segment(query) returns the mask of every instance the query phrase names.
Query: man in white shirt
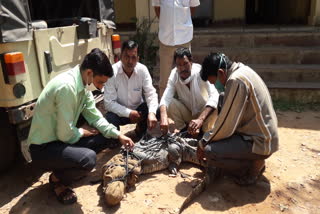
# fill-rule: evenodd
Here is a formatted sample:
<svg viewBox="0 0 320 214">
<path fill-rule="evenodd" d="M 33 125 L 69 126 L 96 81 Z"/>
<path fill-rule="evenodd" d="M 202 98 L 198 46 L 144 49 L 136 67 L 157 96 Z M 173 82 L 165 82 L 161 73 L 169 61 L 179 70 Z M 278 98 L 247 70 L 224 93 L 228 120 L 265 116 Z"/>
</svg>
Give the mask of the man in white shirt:
<svg viewBox="0 0 320 214">
<path fill-rule="evenodd" d="M 174 58 L 176 66 L 171 72 L 168 83 L 160 102 L 160 115 L 161 117 L 160 128 L 163 133 L 168 133 L 168 116 L 174 120 L 176 129 L 180 130 L 187 128 L 189 134 L 195 137 L 199 134 L 201 127 L 202 129 L 203 133 L 211 129 L 215 120 L 215 114 L 212 113 L 217 107 L 219 96 L 219 94 L 215 87 L 207 81 L 206 82 L 201 79 L 200 75 L 201 65 L 192 62 L 192 56 L 190 50 L 187 48 L 179 48 L 175 51 Z M 178 99 L 173 98 L 176 93 L 178 98 Z"/>
<path fill-rule="evenodd" d="M 160 95 L 161 97 L 166 87 L 167 81 L 171 71 L 172 67 L 172 61 L 175 50 L 179 47 L 186 47 L 191 49 L 191 41 L 193 37 L 193 26 L 191 17 L 194 13 L 196 7 L 200 5 L 200 0 L 153 0 L 152 4 L 154 7 L 156 15 L 159 19 L 159 41 L 160 47 L 159 51 L 160 59 Z"/>
<path fill-rule="evenodd" d="M 152 79 L 146 66 L 138 62 L 139 59 L 138 54 L 138 44 L 133 41 L 125 41 L 122 46 L 120 61 L 114 64 L 113 65 L 114 76 L 106 83 L 104 93 L 104 101 L 107 112 L 106 117 L 107 121 L 113 124 L 119 129 L 121 125 L 125 125 L 131 123 L 137 123 L 136 130 L 136 134 L 139 136 L 145 132 L 147 128 L 152 129 L 157 125 L 156 113 L 158 106 L 158 96 L 155 89 L 152 84 Z"/>
</svg>

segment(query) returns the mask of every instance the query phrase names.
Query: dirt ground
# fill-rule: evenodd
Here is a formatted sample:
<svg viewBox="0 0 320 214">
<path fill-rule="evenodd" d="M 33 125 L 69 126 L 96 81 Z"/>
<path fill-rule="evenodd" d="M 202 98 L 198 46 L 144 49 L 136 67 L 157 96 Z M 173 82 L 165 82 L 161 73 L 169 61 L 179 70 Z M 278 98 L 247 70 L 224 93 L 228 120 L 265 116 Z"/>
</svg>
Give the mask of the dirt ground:
<svg viewBox="0 0 320 214">
<path fill-rule="evenodd" d="M 244 187 L 239 187 L 229 178 L 225 177 L 208 187 L 183 213 L 228 213 L 232 214 L 241 213 L 303 213 L 316 214 L 320 212 L 320 112 L 307 111 L 299 113 L 295 112 L 278 112 L 280 139 L 280 150 L 270 157 L 267 161 L 266 171 L 256 186 Z M 97 168 L 85 178 L 74 184 L 74 189 L 78 197 L 78 203 L 69 206 L 61 205 L 50 191 L 48 181 L 49 173 L 38 170 L 29 165 L 21 163 L 16 165 L 12 170 L 5 174 L 0 176 L 0 213 L 22 213 L 26 214 L 43 213 L 79 214 L 84 213 L 159 213 L 170 214 L 177 213 L 178 208 L 191 190 L 198 178 L 202 176 L 201 170 L 191 164 L 183 164 L 180 170 L 192 176 L 187 178 L 169 177 L 167 170 L 148 175 L 142 175 L 135 188 L 129 191 L 119 206 L 111 208 L 106 206 L 102 198 L 102 184 L 93 184 L 89 182 L 100 178 L 100 168 L 116 151 L 107 150 L 99 154 Z M 122 131 L 129 131 L 123 128 Z"/>
</svg>

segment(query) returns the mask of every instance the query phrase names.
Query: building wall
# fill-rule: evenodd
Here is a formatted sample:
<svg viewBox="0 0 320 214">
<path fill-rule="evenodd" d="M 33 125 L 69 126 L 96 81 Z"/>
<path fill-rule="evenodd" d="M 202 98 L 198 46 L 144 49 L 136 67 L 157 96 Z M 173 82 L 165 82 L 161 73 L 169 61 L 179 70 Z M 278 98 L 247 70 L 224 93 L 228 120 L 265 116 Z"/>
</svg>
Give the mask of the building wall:
<svg viewBox="0 0 320 214">
<path fill-rule="evenodd" d="M 213 20 L 216 22 L 222 21 L 237 20 L 244 20 L 245 18 L 245 0 L 212 0 L 214 1 L 213 8 Z"/>
<path fill-rule="evenodd" d="M 320 0 L 311 0 L 311 7 L 309 19 L 309 25 L 320 25 Z"/>
<path fill-rule="evenodd" d="M 241 20 L 245 20 L 245 16 L 246 0 L 213 0 L 213 20 L 216 21 Z M 284 9 L 281 9 L 285 14 L 292 15 L 296 17 L 307 16 L 309 17 L 308 25 L 320 25 L 320 0 L 311 0 L 311 5 L 309 11 L 306 7 L 305 0 L 278 0 L 283 2 L 281 8 L 284 7 Z M 131 10 L 131 15 L 128 15 L 129 8 L 135 8 L 136 17 L 139 19 L 146 17 L 153 19 L 155 16 L 153 8 L 151 5 L 151 0 L 115 0 L 116 9 L 116 13 L 118 11 L 120 6 L 123 11 L 119 14 L 124 14 L 123 17 L 119 17 L 119 21 L 128 20 L 128 16 L 133 16 L 133 10 Z M 135 2 L 134 6 L 127 6 L 127 4 L 124 5 L 123 2 L 129 2 L 133 3 Z M 155 19 L 155 30 L 158 21 L 159 20 Z M 125 19 L 124 17 L 125 13 L 127 18 Z M 288 7 L 285 6 L 288 5 Z"/>
<path fill-rule="evenodd" d="M 140 20 L 144 19 L 145 18 L 152 20 L 153 22 L 151 29 L 154 32 L 158 30 L 158 18 L 156 18 L 156 17 L 153 6 L 152 5 L 152 1 L 150 0 L 135 0 L 136 8 L 137 19 Z"/>
<path fill-rule="evenodd" d="M 131 23 L 136 22 L 133 20 L 137 17 L 136 12 L 136 6 L 135 1 L 131 0 L 116 0 L 114 1 L 115 17 L 115 22 L 119 24 L 127 23 Z M 143 0 L 139 0 L 141 1 Z"/>
</svg>

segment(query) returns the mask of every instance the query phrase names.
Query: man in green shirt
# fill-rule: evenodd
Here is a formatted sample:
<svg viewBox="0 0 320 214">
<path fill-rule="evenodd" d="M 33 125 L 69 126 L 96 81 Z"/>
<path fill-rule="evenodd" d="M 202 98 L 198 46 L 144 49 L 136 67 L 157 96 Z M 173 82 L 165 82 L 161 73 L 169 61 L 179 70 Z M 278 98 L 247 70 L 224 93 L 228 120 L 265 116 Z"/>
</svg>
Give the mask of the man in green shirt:
<svg viewBox="0 0 320 214">
<path fill-rule="evenodd" d="M 30 153 L 34 164 L 39 167 L 52 171 L 49 181 L 59 201 L 65 204 L 70 204 L 76 202 L 77 198 L 73 190 L 69 186 L 71 182 L 84 176 L 94 168 L 96 163 L 96 154 L 111 145 L 109 138 L 118 139 L 120 143 L 128 148 L 132 148 L 134 145 L 133 141 L 119 132 L 116 127 L 109 123 L 95 106 L 95 101 L 92 94 L 87 88 L 91 83 L 100 90 L 109 78 L 113 76 L 113 71 L 108 58 L 100 49 L 93 49 L 90 53 L 86 55 L 80 67 L 78 65 L 69 71 L 59 75 L 51 80 L 46 86 L 38 98 L 34 113 L 28 140 Z M 95 127 L 90 129 L 80 128 L 75 127 L 81 113 L 91 127 Z"/>
</svg>

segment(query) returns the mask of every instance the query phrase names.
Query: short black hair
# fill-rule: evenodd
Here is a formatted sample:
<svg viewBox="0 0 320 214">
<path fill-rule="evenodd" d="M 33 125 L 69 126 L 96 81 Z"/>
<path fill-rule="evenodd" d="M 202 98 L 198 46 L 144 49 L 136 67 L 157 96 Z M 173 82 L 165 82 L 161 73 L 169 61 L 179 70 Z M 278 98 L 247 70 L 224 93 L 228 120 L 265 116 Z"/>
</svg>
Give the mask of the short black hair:
<svg viewBox="0 0 320 214">
<path fill-rule="evenodd" d="M 217 73 L 220 68 L 225 70 L 230 68 L 233 62 L 225 55 L 222 53 L 211 53 L 205 57 L 202 64 L 202 68 L 200 74 L 201 77 L 203 81 L 207 81 L 209 76 L 217 76 Z"/>
<path fill-rule="evenodd" d="M 192 61 L 192 55 L 190 50 L 191 49 L 182 47 L 177 49 L 176 50 L 174 54 L 174 62 L 175 62 L 177 58 L 184 58 L 184 56 L 188 57 L 189 61 Z"/>
<path fill-rule="evenodd" d="M 91 50 L 91 52 L 86 55 L 80 67 L 80 70 L 83 71 L 87 69 L 92 69 L 93 73 L 94 76 L 98 75 L 102 76 L 101 75 L 105 76 L 112 77 L 114 73 L 110 62 L 108 57 L 107 57 L 105 53 L 98 48 L 95 48 Z"/>
<path fill-rule="evenodd" d="M 123 43 L 121 48 L 121 52 L 122 52 L 127 49 L 127 50 L 131 50 L 137 48 L 138 50 L 138 43 L 132 40 L 128 40 L 124 42 Z"/>
</svg>

